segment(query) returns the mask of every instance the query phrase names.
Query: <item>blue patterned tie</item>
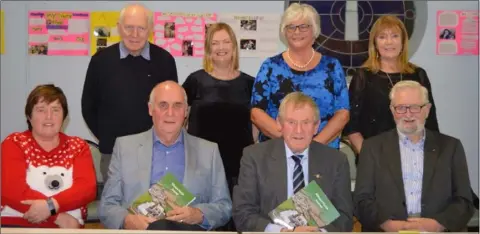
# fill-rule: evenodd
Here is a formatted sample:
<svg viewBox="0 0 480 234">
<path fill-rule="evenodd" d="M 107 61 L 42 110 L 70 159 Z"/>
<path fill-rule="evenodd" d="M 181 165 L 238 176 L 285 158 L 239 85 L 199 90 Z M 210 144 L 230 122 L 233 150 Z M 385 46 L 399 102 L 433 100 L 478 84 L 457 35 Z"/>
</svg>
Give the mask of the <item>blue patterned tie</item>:
<svg viewBox="0 0 480 234">
<path fill-rule="evenodd" d="M 295 162 L 295 165 L 293 175 L 293 188 L 294 194 L 298 192 L 300 190 L 305 186 L 304 179 L 303 169 L 301 164 L 301 160 L 303 156 L 304 155 L 293 155 L 292 158 Z"/>
</svg>

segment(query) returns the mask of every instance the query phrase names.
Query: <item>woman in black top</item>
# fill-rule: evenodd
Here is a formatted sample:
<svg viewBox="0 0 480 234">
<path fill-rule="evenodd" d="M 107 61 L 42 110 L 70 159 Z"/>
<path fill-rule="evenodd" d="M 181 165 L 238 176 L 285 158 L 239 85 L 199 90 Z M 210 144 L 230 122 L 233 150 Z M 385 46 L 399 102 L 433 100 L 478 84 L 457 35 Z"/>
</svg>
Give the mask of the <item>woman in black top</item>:
<svg viewBox="0 0 480 234">
<path fill-rule="evenodd" d="M 238 176 L 243 148 L 253 143 L 252 124 L 250 120 L 250 100 L 254 78 L 238 70 L 239 66 L 239 55 L 237 42 L 234 32 L 228 24 L 218 23 L 209 27 L 206 35 L 205 46 L 205 52 L 203 64 L 204 69 L 199 70 L 189 75 L 183 85 L 188 97 L 188 102 L 190 109 L 187 128 L 189 133 L 195 136 L 217 143 L 221 154 L 230 191 L 231 193 Z"/>
<path fill-rule="evenodd" d="M 379 18 L 372 27 L 369 40 L 369 57 L 362 67 L 352 79 L 349 89 L 350 107 L 350 120 L 344 129 L 343 133 L 347 136 L 356 152 L 360 152 L 362 146 L 363 140 L 389 130 L 394 129 L 396 125 L 389 107 L 390 103 L 389 94 L 392 87 L 398 82 L 402 80 L 413 80 L 418 82 L 424 86 L 429 92 L 429 102 L 432 104 L 429 116 L 426 121 L 425 128 L 430 130 L 439 131 L 436 113 L 436 109 L 432 94 L 431 85 L 425 70 L 409 62 L 408 61 L 408 37 L 404 24 L 396 17 L 387 15 Z"/>
</svg>

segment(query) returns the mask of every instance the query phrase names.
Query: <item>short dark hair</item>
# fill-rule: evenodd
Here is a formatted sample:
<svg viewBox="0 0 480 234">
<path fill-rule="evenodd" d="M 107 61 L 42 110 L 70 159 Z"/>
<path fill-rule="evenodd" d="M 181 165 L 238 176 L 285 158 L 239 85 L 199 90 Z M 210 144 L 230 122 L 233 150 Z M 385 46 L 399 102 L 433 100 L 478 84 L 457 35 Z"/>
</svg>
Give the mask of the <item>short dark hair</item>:
<svg viewBox="0 0 480 234">
<path fill-rule="evenodd" d="M 45 102 L 49 104 L 57 100 L 59 101 L 62 107 L 63 111 L 63 121 L 68 114 L 68 106 L 66 98 L 62 89 L 52 84 L 45 84 L 43 85 L 39 85 L 31 91 L 27 99 L 25 110 L 25 114 L 27 118 L 28 129 L 32 131 L 32 126 L 29 119 L 30 119 L 32 114 L 33 108 L 40 101 Z"/>
</svg>

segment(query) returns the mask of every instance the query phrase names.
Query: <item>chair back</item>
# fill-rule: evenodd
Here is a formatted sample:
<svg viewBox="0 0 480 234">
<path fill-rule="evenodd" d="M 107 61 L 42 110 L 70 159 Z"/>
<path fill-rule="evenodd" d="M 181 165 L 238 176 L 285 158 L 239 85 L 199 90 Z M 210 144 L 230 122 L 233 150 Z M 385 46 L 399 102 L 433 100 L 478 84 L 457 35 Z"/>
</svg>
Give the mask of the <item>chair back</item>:
<svg viewBox="0 0 480 234">
<path fill-rule="evenodd" d="M 101 155 L 98 144 L 94 142 L 89 140 L 85 140 L 89 146 L 91 152 L 95 170 L 97 185 L 97 189 L 96 200 L 90 203 L 87 208 L 87 222 L 99 222 L 98 211 L 99 200 L 100 200 L 103 189 L 103 177 L 100 169 Z"/>
<path fill-rule="evenodd" d="M 347 157 L 350 169 L 350 174 L 351 180 L 355 180 L 356 178 L 356 162 L 355 164 L 356 156 L 352 146 L 351 145 L 348 141 L 342 139 L 340 143 L 340 151 L 344 153 Z"/>
<path fill-rule="evenodd" d="M 99 152 L 99 147 L 97 143 L 94 142 L 89 140 L 85 140 L 88 144 L 92 155 L 95 168 L 96 177 L 97 185 L 103 185 L 104 181 L 103 182 L 103 177 L 101 172 L 100 165 L 102 155 L 100 151 Z"/>
</svg>

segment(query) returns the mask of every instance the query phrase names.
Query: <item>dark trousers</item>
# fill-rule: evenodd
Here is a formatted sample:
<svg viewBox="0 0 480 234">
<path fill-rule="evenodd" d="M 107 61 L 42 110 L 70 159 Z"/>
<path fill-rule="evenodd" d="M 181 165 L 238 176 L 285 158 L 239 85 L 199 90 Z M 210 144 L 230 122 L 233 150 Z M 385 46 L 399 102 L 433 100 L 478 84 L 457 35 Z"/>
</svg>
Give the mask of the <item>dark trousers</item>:
<svg viewBox="0 0 480 234">
<path fill-rule="evenodd" d="M 147 228 L 147 230 L 169 230 L 188 231 L 206 231 L 198 225 L 193 225 L 182 223 L 161 219 L 163 220 L 158 220 L 150 224 Z"/>
<path fill-rule="evenodd" d="M 0 225 L 0 227 L 5 228 L 26 228 L 28 227 L 13 225 L 7 225 L 4 224 Z"/>
</svg>

